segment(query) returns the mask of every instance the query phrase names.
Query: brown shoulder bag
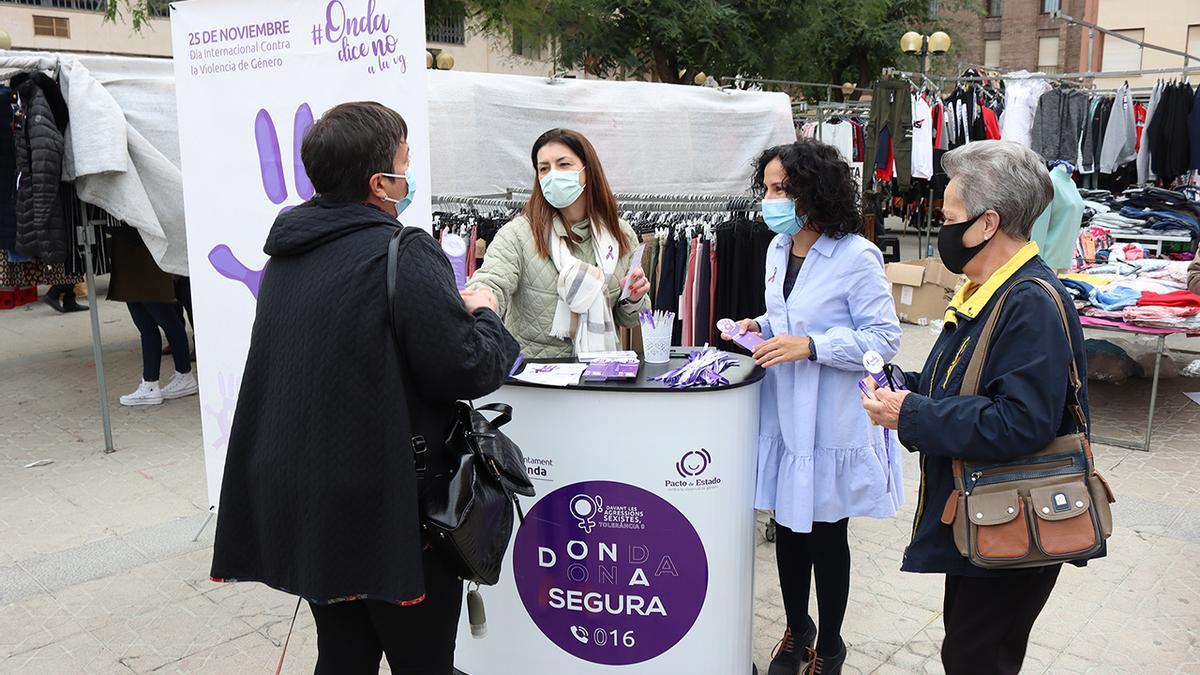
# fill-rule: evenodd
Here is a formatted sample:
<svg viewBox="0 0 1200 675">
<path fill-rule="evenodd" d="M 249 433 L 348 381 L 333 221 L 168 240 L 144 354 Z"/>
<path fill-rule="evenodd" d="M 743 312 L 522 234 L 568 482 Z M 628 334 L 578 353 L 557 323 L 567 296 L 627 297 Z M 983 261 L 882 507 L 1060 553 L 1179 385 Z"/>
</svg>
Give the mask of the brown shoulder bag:
<svg viewBox="0 0 1200 675">
<path fill-rule="evenodd" d="M 1111 504 L 1116 500 L 1107 482 L 1095 468 L 1087 431 L 1087 419 L 1078 396 L 1083 385 L 1073 357 L 1069 368 L 1071 391 L 1066 407 L 1079 421 L 1083 432 L 1058 437 L 1041 451 L 1006 462 L 993 462 L 953 459 L 955 486 L 945 506 L 941 522 L 952 526 L 957 549 L 973 564 L 982 568 L 1024 568 L 1046 566 L 1089 557 L 1098 552 L 1112 532 Z M 995 327 L 1009 293 L 1020 284 L 1029 280 L 1043 288 L 1054 300 L 1069 344 L 1072 336 L 1062 299 L 1052 285 L 1042 279 L 1028 278 L 1017 281 L 999 298 L 984 327 L 977 346 L 965 372 L 961 395 L 978 395 L 981 375 Z"/>
</svg>

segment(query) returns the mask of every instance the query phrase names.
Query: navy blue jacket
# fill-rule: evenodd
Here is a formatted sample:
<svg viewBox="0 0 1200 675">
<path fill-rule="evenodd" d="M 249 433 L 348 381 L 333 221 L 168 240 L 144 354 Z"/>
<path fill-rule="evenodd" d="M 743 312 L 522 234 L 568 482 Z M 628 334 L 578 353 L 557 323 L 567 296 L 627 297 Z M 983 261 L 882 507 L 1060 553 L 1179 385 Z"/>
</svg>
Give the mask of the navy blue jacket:
<svg viewBox="0 0 1200 675">
<path fill-rule="evenodd" d="M 960 307 L 951 307 L 946 324 L 921 374 L 909 374 L 910 395 L 904 400 L 899 419 L 899 439 L 911 451 L 920 452 L 921 485 L 911 543 L 907 547 L 902 566 L 903 571 L 979 576 L 1014 573 L 978 568 L 956 550 L 951 527 L 941 523 L 942 511 L 954 486 L 952 458 L 1005 461 L 1042 450 L 1058 436 L 1079 431 L 1077 422 L 1066 410 L 1069 382 L 1069 358 L 1074 358 L 1084 383 L 1080 401 L 1087 412 L 1085 339 L 1071 297 L 1033 248 L 1026 248 Z M 1057 289 L 1067 309 L 1072 343 L 1065 337 L 1054 301 L 1038 284 L 1024 283 L 1009 295 L 995 329 L 981 375 L 979 396 L 960 396 L 963 377 L 987 319 L 1002 293 L 1017 280 L 1034 277 L 1046 280 Z"/>
</svg>

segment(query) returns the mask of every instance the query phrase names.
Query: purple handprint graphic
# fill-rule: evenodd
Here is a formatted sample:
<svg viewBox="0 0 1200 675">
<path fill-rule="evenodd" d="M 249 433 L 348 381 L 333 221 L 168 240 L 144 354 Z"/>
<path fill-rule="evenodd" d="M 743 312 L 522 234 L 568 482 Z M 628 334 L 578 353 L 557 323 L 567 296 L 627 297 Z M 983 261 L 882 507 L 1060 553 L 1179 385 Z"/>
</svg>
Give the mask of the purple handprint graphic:
<svg viewBox="0 0 1200 675">
<path fill-rule="evenodd" d="M 254 133 L 264 194 L 274 204 L 281 204 L 289 198 L 277 130 L 272 118 L 266 109 L 259 109 L 254 121 Z M 222 276 L 245 285 L 257 300 L 263 269 L 254 270 L 242 263 L 228 245 L 220 244 L 211 250 L 208 257 L 211 266 Z M 314 120 L 311 108 L 308 103 L 302 103 L 295 113 L 293 131 L 293 174 L 297 195 L 303 200 L 308 200 L 316 193 L 304 168 L 301 156 L 301 148 L 304 136 L 313 125 Z M 285 205 L 280 212 L 290 210 L 295 205 Z"/>
<path fill-rule="evenodd" d="M 220 244 L 210 252 L 208 258 L 210 263 L 217 272 L 228 279 L 239 282 L 246 286 L 256 300 L 264 270 L 252 270 L 238 260 L 228 245 Z"/>
<path fill-rule="evenodd" d="M 221 401 L 219 405 L 209 405 L 204 409 L 214 419 L 219 435 L 213 439 L 212 445 L 213 449 L 222 453 L 228 446 L 237 399 L 240 389 L 241 377 L 219 373 L 218 380 Z"/>
</svg>

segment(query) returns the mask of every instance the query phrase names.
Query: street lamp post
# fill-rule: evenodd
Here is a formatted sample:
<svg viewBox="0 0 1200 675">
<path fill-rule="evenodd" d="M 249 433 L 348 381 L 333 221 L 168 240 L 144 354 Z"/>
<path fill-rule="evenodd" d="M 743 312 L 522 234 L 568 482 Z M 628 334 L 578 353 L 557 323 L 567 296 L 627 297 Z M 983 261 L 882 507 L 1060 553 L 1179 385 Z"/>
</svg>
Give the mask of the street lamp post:
<svg viewBox="0 0 1200 675">
<path fill-rule="evenodd" d="M 929 55 L 942 55 L 949 51 L 952 44 L 951 38 L 945 32 L 937 31 L 927 37 L 914 31 L 909 31 L 900 38 L 900 46 L 903 53 L 920 57 L 920 70 L 922 87 L 927 80 L 928 66 Z M 932 227 L 933 191 L 931 178 L 929 182 L 928 200 L 925 227 L 923 233 L 925 241 L 923 246 L 920 239 L 922 233 L 919 233 L 918 244 L 919 250 L 923 252 L 923 257 L 933 257 Z"/>
</svg>

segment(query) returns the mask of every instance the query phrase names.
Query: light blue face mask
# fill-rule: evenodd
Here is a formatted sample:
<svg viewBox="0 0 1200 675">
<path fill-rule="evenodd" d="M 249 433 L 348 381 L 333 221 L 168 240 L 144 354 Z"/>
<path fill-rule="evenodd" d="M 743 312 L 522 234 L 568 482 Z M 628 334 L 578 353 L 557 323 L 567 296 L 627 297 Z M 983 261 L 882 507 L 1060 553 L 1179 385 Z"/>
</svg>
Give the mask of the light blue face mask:
<svg viewBox="0 0 1200 675">
<path fill-rule="evenodd" d="M 413 200 L 415 189 L 415 184 L 414 173 L 411 167 L 402 175 L 383 173 L 380 175 L 395 179 L 404 179 L 407 186 L 407 193 L 405 197 L 399 200 L 384 196 L 383 200 L 393 203 L 396 207 L 397 213 L 397 217 L 406 210 Z"/>
<path fill-rule="evenodd" d="M 793 235 L 798 232 L 807 224 L 808 218 L 807 214 L 798 217 L 794 199 L 788 198 L 763 199 L 761 203 L 764 223 L 773 231 L 779 234 Z"/>
<path fill-rule="evenodd" d="M 556 209 L 568 208 L 578 200 L 584 189 L 580 182 L 580 172 L 551 170 L 546 176 L 540 179 L 540 184 L 544 197 Z"/>
</svg>

